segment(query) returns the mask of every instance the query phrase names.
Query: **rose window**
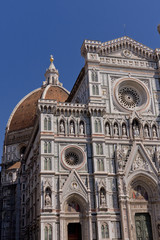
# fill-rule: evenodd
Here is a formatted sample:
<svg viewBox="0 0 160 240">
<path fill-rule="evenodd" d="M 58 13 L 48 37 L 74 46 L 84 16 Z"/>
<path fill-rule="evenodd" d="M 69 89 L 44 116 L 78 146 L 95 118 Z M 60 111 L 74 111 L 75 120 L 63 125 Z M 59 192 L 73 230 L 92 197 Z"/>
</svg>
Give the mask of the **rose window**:
<svg viewBox="0 0 160 240">
<path fill-rule="evenodd" d="M 129 87 L 125 87 L 121 89 L 120 89 L 118 94 L 118 98 L 121 105 L 127 108 L 132 108 L 130 109 L 134 108 L 139 105 L 140 101 L 140 97 L 137 91 Z"/>
<path fill-rule="evenodd" d="M 79 158 L 77 154 L 73 152 L 70 152 L 66 154 L 65 159 L 66 163 L 71 166 L 77 165 L 79 162 Z"/>
<path fill-rule="evenodd" d="M 145 111 L 148 106 L 150 102 L 150 96 L 149 92 L 147 88 L 143 83 L 143 82 L 133 78 L 126 78 L 117 81 L 114 87 L 114 99 L 115 103 L 119 109 L 119 110 L 128 112 L 129 111 L 134 111 L 132 110 L 141 111 Z"/>
<path fill-rule="evenodd" d="M 74 145 L 70 146 L 68 146 L 63 149 L 62 154 L 62 164 L 65 168 L 70 169 L 78 169 L 80 168 L 85 164 L 86 158 L 84 151 L 81 147 Z"/>
</svg>

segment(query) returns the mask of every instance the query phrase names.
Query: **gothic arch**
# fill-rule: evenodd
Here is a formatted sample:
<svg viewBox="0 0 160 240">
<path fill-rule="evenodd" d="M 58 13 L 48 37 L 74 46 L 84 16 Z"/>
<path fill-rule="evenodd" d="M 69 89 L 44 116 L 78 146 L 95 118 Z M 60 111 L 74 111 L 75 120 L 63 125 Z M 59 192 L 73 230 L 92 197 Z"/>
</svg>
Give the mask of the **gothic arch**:
<svg viewBox="0 0 160 240">
<path fill-rule="evenodd" d="M 138 172 L 140 173 L 133 173 L 133 175 L 131 175 L 128 179 L 126 187 L 127 187 L 127 190 L 128 196 L 132 186 L 139 183 L 140 184 L 146 189 L 149 194 L 149 195 L 153 197 L 156 194 L 158 194 L 158 188 L 157 190 L 158 183 L 156 179 L 152 176 L 151 175 L 151 174 L 144 172 L 142 174 L 142 170 L 140 171 Z"/>
<path fill-rule="evenodd" d="M 71 202 L 73 201 L 78 204 L 80 208 L 80 212 L 84 214 L 85 214 L 86 211 L 88 206 L 87 200 L 79 193 L 80 194 L 76 193 L 72 193 L 72 194 L 67 195 L 65 199 L 63 200 L 62 205 L 62 211 L 66 212 L 66 205 Z"/>
</svg>

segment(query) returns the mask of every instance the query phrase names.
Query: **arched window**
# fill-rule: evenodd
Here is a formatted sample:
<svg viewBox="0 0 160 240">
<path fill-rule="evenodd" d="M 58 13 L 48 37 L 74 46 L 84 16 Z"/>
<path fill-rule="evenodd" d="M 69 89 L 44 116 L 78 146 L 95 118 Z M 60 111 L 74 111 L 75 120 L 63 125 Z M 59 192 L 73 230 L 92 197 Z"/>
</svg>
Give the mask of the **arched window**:
<svg viewBox="0 0 160 240">
<path fill-rule="evenodd" d="M 47 170 L 47 158 L 45 158 L 44 161 L 44 170 Z"/>
<path fill-rule="evenodd" d="M 100 159 L 98 159 L 97 162 L 97 170 L 100 171 Z"/>
<path fill-rule="evenodd" d="M 102 239 L 109 238 L 109 231 L 108 224 L 107 223 L 103 223 L 101 226 L 101 231 Z"/>
<path fill-rule="evenodd" d="M 98 159 L 97 162 L 97 170 L 100 171 L 104 171 L 104 164 L 103 159 Z"/>
<path fill-rule="evenodd" d="M 44 130 L 51 130 L 51 119 L 48 115 L 48 117 L 45 117 L 44 120 Z"/>
<path fill-rule="evenodd" d="M 95 122 L 95 132 L 97 133 L 102 131 L 101 124 L 101 123 L 100 119 L 96 119 Z"/>
<path fill-rule="evenodd" d="M 49 141 L 45 141 L 44 144 L 44 153 L 51 153 L 51 142 Z"/>
<path fill-rule="evenodd" d="M 47 153 L 47 146 L 48 146 L 46 141 L 45 143 L 44 141 L 44 153 Z"/>
<path fill-rule="evenodd" d="M 108 225 L 109 224 L 105 223 L 101 225 L 101 231 L 102 239 L 110 238 L 109 237 L 109 230 Z"/>
<path fill-rule="evenodd" d="M 49 227 L 45 226 L 45 240 L 48 240 L 48 228 Z"/>
<path fill-rule="evenodd" d="M 49 232 L 48 230 L 49 236 L 49 240 L 52 240 L 52 228 L 53 227 L 49 226 Z"/>
<path fill-rule="evenodd" d="M 104 171 L 104 163 L 103 159 L 101 159 L 100 164 L 100 171 Z"/>
<path fill-rule="evenodd" d="M 94 81 L 94 71 L 92 71 L 91 74 L 91 80 Z"/>
<path fill-rule="evenodd" d="M 103 147 L 101 143 L 99 146 L 99 151 L 102 156 L 103 153 Z"/>
<path fill-rule="evenodd" d="M 103 153 L 103 148 L 102 144 L 96 144 L 96 154 L 98 155 L 102 155 Z"/>
<path fill-rule="evenodd" d="M 45 158 L 44 161 L 44 170 L 52 170 L 52 165 L 51 158 Z"/>
<path fill-rule="evenodd" d="M 48 145 L 48 153 L 51 153 L 51 142 L 49 140 Z"/>
<path fill-rule="evenodd" d="M 98 75 L 96 71 L 92 71 L 91 76 L 91 80 L 94 82 L 98 82 Z"/>
<path fill-rule="evenodd" d="M 47 118 L 45 116 L 44 123 L 44 130 L 47 130 Z"/>
<path fill-rule="evenodd" d="M 51 130 L 51 119 L 52 118 L 48 117 L 48 130 Z"/>
<path fill-rule="evenodd" d="M 48 225 L 45 226 L 44 234 L 45 236 L 45 240 L 52 240 L 52 226 L 48 224 Z"/>
<path fill-rule="evenodd" d="M 97 84 L 95 88 L 96 92 L 95 90 L 96 95 L 99 95 L 99 89 Z"/>
<path fill-rule="evenodd" d="M 98 132 L 98 123 L 96 119 L 95 122 L 95 132 Z"/>
<path fill-rule="evenodd" d="M 96 95 L 95 86 L 94 84 L 92 87 L 92 91 L 93 95 Z"/>
<path fill-rule="evenodd" d="M 96 144 L 96 154 L 99 155 L 99 144 Z"/>
</svg>

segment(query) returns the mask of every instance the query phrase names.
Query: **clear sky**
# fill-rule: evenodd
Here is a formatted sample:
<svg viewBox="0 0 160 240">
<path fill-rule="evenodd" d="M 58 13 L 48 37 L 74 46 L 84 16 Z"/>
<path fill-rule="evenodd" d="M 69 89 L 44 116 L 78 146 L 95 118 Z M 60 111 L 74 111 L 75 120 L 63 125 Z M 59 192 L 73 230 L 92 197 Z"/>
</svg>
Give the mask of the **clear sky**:
<svg viewBox="0 0 160 240">
<path fill-rule="evenodd" d="M 97 1 L 93 0 L 31 0 L 7 0 L 9 1 L 2 0 L 0 3 L 0 67 L 1 89 L 0 99 L 1 105 L 0 130 L 0 154 L 2 157 L 2 149 L 6 124 L 11 113 L 16 104 L 27 94 L 31 91 L 41 86 L 44 79 L 44 74 L 49 65 L 49 58 L 52 53 L 54 57 L 54 63 L 60 74 L 60 80 L 65 88 L 70 91 L 84 63 L 80 53 L 80 48 L 85 38 L 86 39 L 104 41 L 108 41 L 126 35 L 154 49 L 160 47 L 160 36 L 157 31 L 157 26 L 160 22 L 160 0 L 101 0 Z"/>
</svg>

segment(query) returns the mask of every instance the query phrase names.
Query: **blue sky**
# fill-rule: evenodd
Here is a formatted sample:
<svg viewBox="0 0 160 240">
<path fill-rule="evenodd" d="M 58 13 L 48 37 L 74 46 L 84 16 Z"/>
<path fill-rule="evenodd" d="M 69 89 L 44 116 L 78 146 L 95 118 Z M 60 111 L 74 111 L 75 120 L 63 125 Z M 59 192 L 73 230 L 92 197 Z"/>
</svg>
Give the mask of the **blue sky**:
<svg viewBox="0 0 160 240">
<path fill-rule="evenodd" d="M 154 49 L 160 47 L 160 36 L 157 32 L 157 26 L 160 22 L 160 0 L 131 0 L 101 0 L 97 1 L 93 0 L 83 0 L 79 1 L 75 0 L 48 0 L 44 1 L 40 0 L 12 0 L 4 1 L 0 1 L 0 66 L 1 88 L 0 100 L 1 104 L 0 133 L 0 155 L 2 155 L 2 150 L 5 128 L 9 117 L 16 104 L 27 94 L 31 91 L 41 86 L 44 79 L 44 73 L 49 64 L 50 53 L 54 55 L 54 63 L 60 74 L 60 80 L 66 88 L 70 91 L 84 63 L 80 53 L 80 47 L 85 39 L 108 41 L 122 36 L 126 35 Z M 126 27 L 124 32 L 124 23 Z"/>
</svg>

